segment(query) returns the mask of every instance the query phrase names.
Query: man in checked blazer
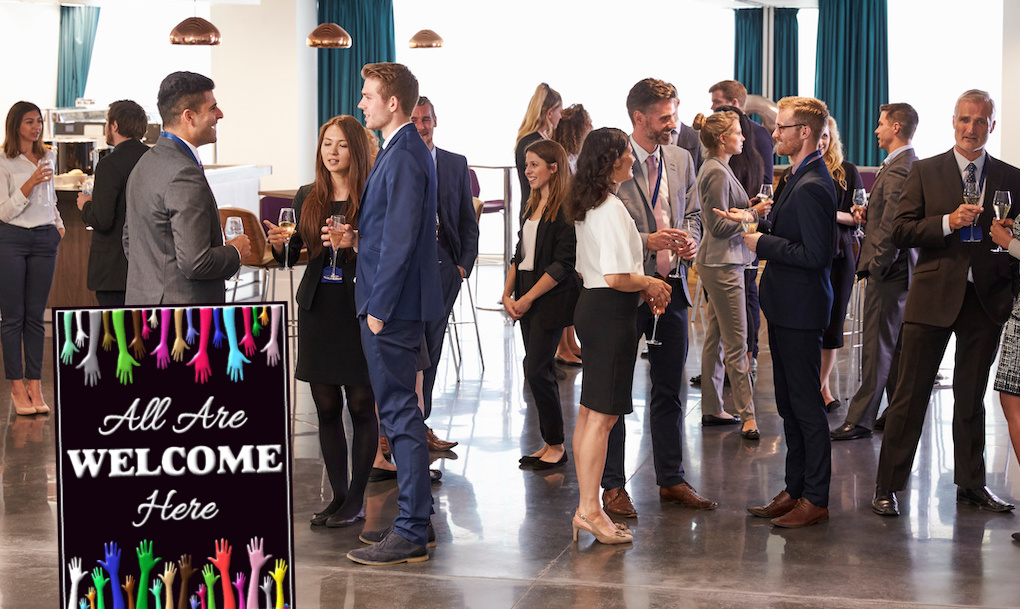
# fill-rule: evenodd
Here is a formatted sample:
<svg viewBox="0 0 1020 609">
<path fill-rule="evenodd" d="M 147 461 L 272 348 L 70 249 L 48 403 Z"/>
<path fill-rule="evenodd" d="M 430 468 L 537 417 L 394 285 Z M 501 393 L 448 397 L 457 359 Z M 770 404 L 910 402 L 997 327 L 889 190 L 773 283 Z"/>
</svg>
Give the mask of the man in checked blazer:
<svg viewBox="0 0 1020 609">
<path fill-rule="evenodd" d="M 899 249 L 892 242 L 892 225 L 904 183 L 913 164 L 918 159 L 910 141 L 918 123 L 917 113 L 908 103 L 882 105 L 878 126 L 875 130 L 880 147 L 889 153 L 880 168 L 866 207 L 858 211 L 858 218 L 867 224 L 858 262 L 858 276 L 867 279 L 863 317 L 863 336 L 861 358 L 862 376 L 861 385 L 851 400 L 844 424 L 830 433 L 832 440 L 850 440 L 870 437 L 874 429 L 878 410 L 884 393 L 890 401 L 895 390 L 900 347 L 900 334 L 910 277 L 918 253 L 912 249 Z"/>
<path fill-rule="evenodd" d="M 217 205 L 200 163 L 198 147 L 217 141 L 216 124 L 223 116 L 213 94 L 214 82 L 205 76 L 189 72 L 174 72 L 162 81 L 156 102 L 164 129 L 155 147 L 142 155 L 128 179 L 126 221 L 123 233 L 124 250 L 128 258 L 128 271 L 125 301 L 127 305 L 164 305 L 225 303 L 225 281 L 239 269 L 241 260 L 250 253 L 249 238 L 244 234 L 224 244 Z"/>
<path fill-rule="evenodd" d="M 1003 324 L 1008 319 L 1017 290 L 1017 261 L 1007 254 L 995 253 L 988 232 L 994 214 L 990 202 L 997 189 L 1020 193 L 1020 170 L 988 155 L 984 147 L 995 126 L 995 104 L 986 91 L 968 90 L 958 98 L 952 119 L 956 144 L 948 152 L 915 162 L 906 180 L 893 225 L 892 240 L 898 248 L 917 247 L 919 251 L 906 302 L 897 386 L 888 410 L 872 508 L 879 516 L 899 515 L 896 492 L 905 489 L 923 426 L 932 387 L 950 337 L 956 336 L 956 362 L 953 379 L 954 410 L 953 414 L 954 472 L 958 503 L 970 504 L 991 512 L 1010 512 L 1014 507 L 987 490 L 984 456 L 985 436 L 984 398 L 991 365 L 995 357 Z M 978 206 L 963 203 L 964 183 L 974 183 L 981 193 Z M 1016 203 L 1006 217 L 1017 215 Z M 969 235 L 977 242 L 964 241 Z"/>
</svg>

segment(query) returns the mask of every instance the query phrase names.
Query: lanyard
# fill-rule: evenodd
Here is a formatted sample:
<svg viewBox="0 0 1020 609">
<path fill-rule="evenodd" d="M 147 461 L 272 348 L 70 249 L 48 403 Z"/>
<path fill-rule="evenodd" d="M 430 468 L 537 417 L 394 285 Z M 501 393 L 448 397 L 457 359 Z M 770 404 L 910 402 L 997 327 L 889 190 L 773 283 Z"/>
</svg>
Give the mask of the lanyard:
<svg viewBox="0 0 1020 609">
<path fill-rule="evenodd" d="M 174 134 L 168 132 L 162 131 L 160 136 L 166 137 L 174 141 L 183 149 L 187 152 L 196 163 L 199 167 L 203 167 L 201 163 L 192 151 L 190 147 L 178 136 Z"/>
<path fill-rule="evenodd" d="M 659 157 L 657 167 L 658 173 L 654 189 L 654 193 L 652 195 L 652 205 L 653 209 L 657 206 L 658 200 L 658 196 L 660 189 L 663 170 L 662 167 L 663 164 L 662 149 L 659 145 Z"/>
</svg>

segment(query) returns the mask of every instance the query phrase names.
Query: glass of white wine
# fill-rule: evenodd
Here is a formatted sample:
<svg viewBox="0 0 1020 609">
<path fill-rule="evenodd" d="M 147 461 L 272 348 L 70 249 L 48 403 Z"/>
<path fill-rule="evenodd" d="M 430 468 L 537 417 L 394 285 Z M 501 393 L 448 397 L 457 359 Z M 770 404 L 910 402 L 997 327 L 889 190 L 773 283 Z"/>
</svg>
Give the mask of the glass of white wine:
<svg viewBox="0 0 1020 609">
<path fill-rule="evenodd" d="M 244 228 L 242 218 L 237 216 L 230 216 L 226 218 L 224 226 L 224 238 L 226 242 L 228 242 L 244 234 Z M 239 270 L 228 280 L 232 282 L 238 282 Z"/>
<path fill-rule="evenodd" d="M 771 204 L 773 201 L 773 187 L 771 183 L 764 183 L 761 187 L 758 194 L 759 201 L 763 203 L 767 203 Z"/>
<path fill-rule="evenodd" d="M 744 210 L 744 214 L 741 221 L 742 229 L 746 232 L 752 233 L 758 231 L 759 219 L 757 211 L 753 208 L 748 208 Z"/>
<path fill-rule="evenodd" d="M 278 227 L 286 231 L 285 244 L 284 268 L 289 268 L 289 243 L 296 229 L 295 210 L 290 207 L 285 207 L 280 210 L 279 216 Z"/>
<path fill-rule="evenodd" d="M 331 216 L 331 223 L 329 233 L 332 251 L 332 258 L 331 273 L 324 278 L 335 281 L 342 281 L 342 274 L 337 274 L 336 259 L 340 243 L 346 231 L 341 226 L 346 224 L 346 220 L 344 215 L 335 214 Z"/>
<path fill-rule="evenodd" d="M 963 196 L 965 204 L 972 205 L 980 205 L 980 190 L 975 182 L 966 182 L 964 185 Z M 961 238 L 961 242 L 979 242 L 980 240 L 975 237 L 975 231 L 973 227 L 978 226 L 978 221 L 980 216 L 976 216 L 973 221 L 968 234 L 966 238 Z"/>
<path fill-rule="evenodd" d="M 1006 219 L 1012 206 L 1010 191 L 997 190 L 994 194 L 993 203 L 993 210 L 995 215 L 995 219 L 999 221 Z M 992 252 L 998 253 L 1007 252 L 1001 246 L 997 246 Z"/>
<path fill-rule="evenodd" d="M 852 200 L 853 206 L 866 209 L 868 202 L 868 195 L 864 188 L 854 189 L 854 191 Z M 855 236 L 860 239 L 864 238 L 865 234 L 863 226 L 858 223 L 856 227 Z"/>
</svg>

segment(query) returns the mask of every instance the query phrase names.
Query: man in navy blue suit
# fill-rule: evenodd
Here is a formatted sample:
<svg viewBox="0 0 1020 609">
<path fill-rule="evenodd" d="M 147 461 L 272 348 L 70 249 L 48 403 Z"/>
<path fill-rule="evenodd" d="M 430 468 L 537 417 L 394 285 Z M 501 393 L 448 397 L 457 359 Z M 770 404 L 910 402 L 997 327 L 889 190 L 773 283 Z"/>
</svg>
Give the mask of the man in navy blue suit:
<svg viewBox="0 0 1020 609">
<path fill-rule="evenodd" d="M 430 366 L 423 374 L 424 416 L 427 420 L 431 412 L 433 392 L 449 317 L 460 291 L 462 280 L 470 275 L 477 255 L 479 230 L 474 207 L 467 159 L 463 156 L 436 147 L 433 142 L 433 130 L 437 125 L 434 104 L 426 97 L 420 96 L 410 119 L 432 155 L 438 177 L 438 248 L 445 316 L 427 323 L 425 330 Z M 429 428 L 427 434 L 429 450 L 444 451 L 453 448 L 457 443 L 439 439 Z"/>
<path fill-rule="evenodd" d="M 771 234 L 745 233 L 744 239 L 749 248 L 768 262 L 761 279 L 761 307 L 768 321 L 768 334 L 773 363 L 777 410 L 783 419 L 787 449 L 785 487 L 768 505 L 748 508 L 753 515 L 771 519 L 773 525 L 789 528 L 803 527 L 826 521 L 830 478 L 830 439 L 827 420 L 820 392 L 820 376 L 822 333 L 827 324 L 833 296 L 829 278 L 835 227 L 836 198 L 833 182 L 818 149 L 819 136 L 828 118 L 827 105 L 814 98 L 789 97 L 780 99 L 776 130 L 772 133 L 777 155 L 789 156 L 793 172 L 771 212 Z"/>
<path fill-rule="evenodd" d="M 437 204 L 437 175 L 431 155 L 409 119 L 418 98 L 418 81 L 404 65 L 393 63 L 377 63 L 364 65 L 361 107 L 367 128 L 381 130 L 383 142 L 362 194 L 359 216 L 357 274 L 355 298 L 362 331 L 362 341 L 382 428 L 397 464 L 398 516 L 381 539 L 367 532 L 360 539 L 375 545 L 350 551 L 349 559 L 364 564 L 381 565 L 428 560 L 427 533 L 432 505 L 425 426 L 415 392 L 416 366 L 426 323 L 443 316 L 436 234 Z"/>
</svg>

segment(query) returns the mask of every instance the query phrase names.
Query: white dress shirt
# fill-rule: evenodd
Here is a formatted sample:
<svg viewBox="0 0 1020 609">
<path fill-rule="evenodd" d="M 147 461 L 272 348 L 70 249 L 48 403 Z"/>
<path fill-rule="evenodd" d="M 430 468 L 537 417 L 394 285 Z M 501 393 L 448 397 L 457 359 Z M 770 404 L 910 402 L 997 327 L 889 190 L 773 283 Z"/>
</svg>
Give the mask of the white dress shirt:
<svg viewBox="0 0 1020 609">
<path fill-rule="evenodd" d="M 46 198 L 46 189 L 49 183 L 43 182 L 35 186 L 27 198 L 20 190 L 36 170 L 37 166 L 23 154 L 11 159 L 0 152 L 0 222 L 24 228 L 33 228 L 53 223 L 59 230 L 65 226 L 55 205 L 50 205 Z M 56 165 L 56 156 L 52 150 L 48 150 L 44 158 Z"/>
</svg>

